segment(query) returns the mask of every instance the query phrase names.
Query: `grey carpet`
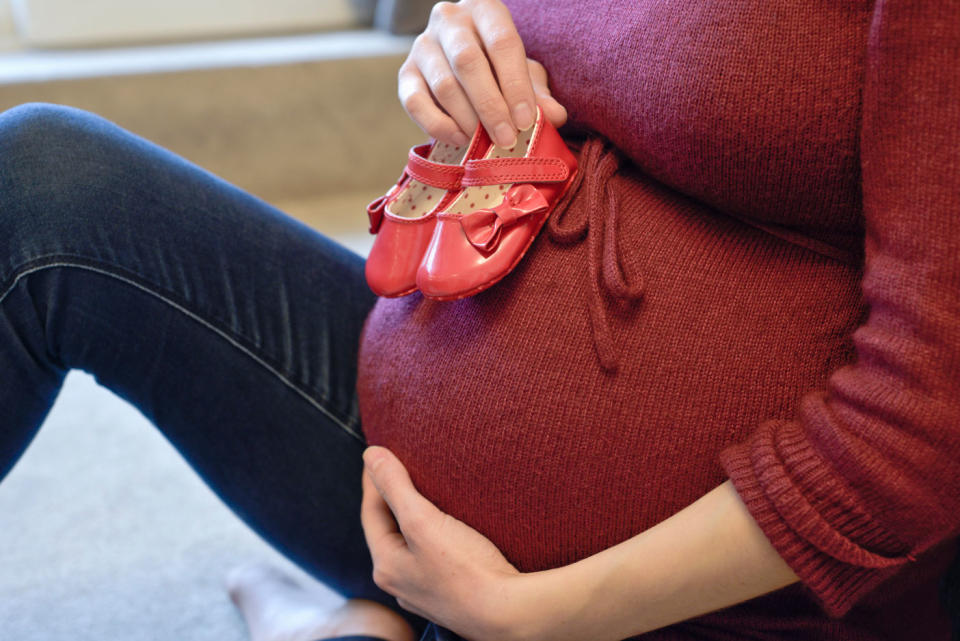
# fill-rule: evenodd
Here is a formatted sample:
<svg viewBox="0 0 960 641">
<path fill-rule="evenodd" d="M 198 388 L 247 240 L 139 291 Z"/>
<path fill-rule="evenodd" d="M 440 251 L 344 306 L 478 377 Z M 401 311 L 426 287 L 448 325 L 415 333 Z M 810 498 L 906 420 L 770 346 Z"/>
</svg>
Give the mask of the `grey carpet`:
<svg viewBox="0 0 960 641">
<path fill-rule="evenodd" d="M 243 626 L 221 584 L 229 568 L 250 560 L 272 561 L 296 571 L 228 511 L 155 429 L 136 410 L 97 385 L 91 376 L 71 372 L 54 408 L 25 455 L 0 486 L 0 641 L 141 641 L 168 640 L 239 641 L 246 638 Z M 319 597 L 334 602 L 340 598 L 315 583 Z"/>
</svg>

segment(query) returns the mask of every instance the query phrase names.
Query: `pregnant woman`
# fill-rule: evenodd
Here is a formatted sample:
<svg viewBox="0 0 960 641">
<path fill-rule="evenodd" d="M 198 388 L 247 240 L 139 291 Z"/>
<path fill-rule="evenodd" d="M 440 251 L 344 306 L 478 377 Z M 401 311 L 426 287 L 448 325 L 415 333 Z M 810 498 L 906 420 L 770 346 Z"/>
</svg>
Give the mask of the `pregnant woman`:
<svg viewBox="0 0 960 641">
<path fill-rule="evenodd" d="M 256 640 L 382 639 L 729 640 L 948 640 L 960 529 L 960 60 L 960 6 L 956 3 L 889 0 L 831 3 L 771 2 L 466 0 L 439 4 L 400 72 L 400 96 L 411 117 L 434 139 L 461 146 L 478 123 L 503 147 L 531 124 L 538 104 L 576 154 L 580 173 L 517 269 L 488 291 L 449 302 L 417 294 L 377 299 L 365 286 L 363 260 L 216 177 L 90 113 L 34 103 L 0 114 L 0 474 L 9 470 L 42 421 L 67 370 L 80 367 L 141 409 L 232 508 L 277 547 L 350 600 L 335 612 L 322 611 L 290 579 L 258 567 L 234 574 L 231 591 Z"/>
</svg>

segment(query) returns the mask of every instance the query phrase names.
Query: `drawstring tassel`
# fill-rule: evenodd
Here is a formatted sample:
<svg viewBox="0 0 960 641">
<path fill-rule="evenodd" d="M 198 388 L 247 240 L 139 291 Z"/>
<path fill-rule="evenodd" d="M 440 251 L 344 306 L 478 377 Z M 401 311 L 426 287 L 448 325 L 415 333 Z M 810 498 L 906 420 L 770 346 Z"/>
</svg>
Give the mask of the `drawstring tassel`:
<svg viewBox="0 0 960 641">
<path fill-rule="evenodd" d="M 630 282 L 622 267 L 617 240 L 619 205 L 615 192 L 609 188 L 610 182 L 619 169 L 621 161 L 619 153 L 612 147 L 608 148 L 601 137 L 592 137 L 583 143 L 578 163 L 580 170 L 564 199 L 558 205 L 548 222 L 548 233 L 551 239 L 561 244 L 576 244 L 586 236 L 588 241 L 587 306 L 596 351 L 601 367 L 613 373 L 618 368 L 619 354 L 610 327 L 610 321 L 603 293 L 605 288 L 615 299 L 633 301 L 642 297 L 643 287 L 641 281 Z M 586 202 L 576 196 L 585 190 Z"/>
</svg>

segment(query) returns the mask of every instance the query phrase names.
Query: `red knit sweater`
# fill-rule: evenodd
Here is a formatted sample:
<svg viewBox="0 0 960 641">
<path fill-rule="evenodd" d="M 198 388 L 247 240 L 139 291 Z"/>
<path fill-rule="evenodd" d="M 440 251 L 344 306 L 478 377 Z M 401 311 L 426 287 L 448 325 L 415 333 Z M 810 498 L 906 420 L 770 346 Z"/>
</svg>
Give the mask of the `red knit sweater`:
<svg viewBox="0 0 960 641">
<path fill-rule="evenodd" d="M 418 488 L 438 506 L 486 534 L 522 572 L 567 564 L 620 542 L 662 521 L 729 477 L 770 540 L 802 582 L 752 601 L 645 635 L 648 640 L 727 639 L 908 640 L 947 639 L 946 616 L 937 599 L 937 581 L 956 552 L 960 515 L 960 3 L 923 0 L 810 3 L 787 0 L 561 1 L 507 0 L 530 56 L 547 66 L 556 98 L 570 110 L 570 124 L 561 131 L 579 155 L 583 177 L 513 274 L 485 293 L 455 302 L 431 302 L 418 295 L 379 301 L 364 327 L 358 386 L 364 430 L 370 442 L 390 447 L 407 465 Z"/>
</svg>

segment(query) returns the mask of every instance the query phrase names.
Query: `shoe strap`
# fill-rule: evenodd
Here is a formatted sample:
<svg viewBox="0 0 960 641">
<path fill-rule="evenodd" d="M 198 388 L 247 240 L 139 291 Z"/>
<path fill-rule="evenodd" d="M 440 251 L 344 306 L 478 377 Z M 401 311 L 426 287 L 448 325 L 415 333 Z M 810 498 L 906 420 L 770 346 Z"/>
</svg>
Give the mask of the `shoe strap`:
<svg viewBox="0 0 960 641">
<path fill-rule="evenodd" d="M 472 160 L 467 161 L 462 182 L 462 186 L 471 186 L 515 183 L 562 182 L 569 177 L 569 168 L 560 158 L 544 157 L 526 157 L 514 158 L 510 157 Z"/>
<path fill-rule="evenodd" d="M 408 162 L 406 168 L 407 173 L 416 180 L 429 186 L 447 190 L 459 189 L 464 172 L 464 167 L 460 165 L 453 165 L 437 163 L 427 159 L 432 143 L 427 143 L 410 148 L 408 155 Z"/>
</svg>

